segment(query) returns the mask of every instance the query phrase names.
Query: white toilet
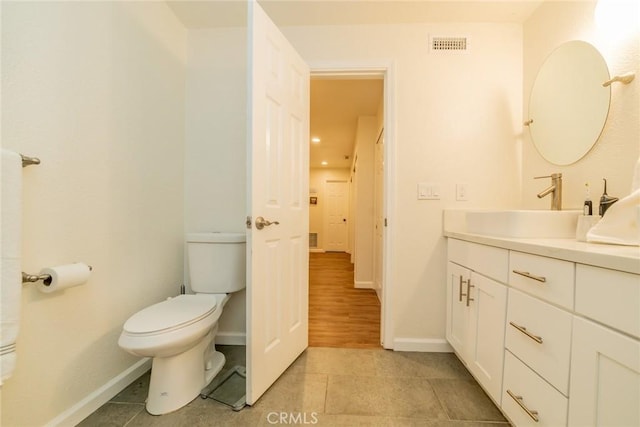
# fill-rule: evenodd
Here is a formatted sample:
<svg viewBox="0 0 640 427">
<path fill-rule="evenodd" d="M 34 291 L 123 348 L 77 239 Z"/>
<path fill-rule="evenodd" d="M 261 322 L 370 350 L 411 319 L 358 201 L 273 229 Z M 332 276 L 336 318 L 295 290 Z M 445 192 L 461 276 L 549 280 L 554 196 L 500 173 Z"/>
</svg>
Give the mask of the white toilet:
<svg viewBox="0 0 640 427">
<path fill-rule="evenodd" d="M 206 387 L 221 370 L 225 362 L 224 354 L 216 351 L 214 340 L 217 330 L 218 320 L 231 293 L 244 289 L 246 285 L 245 248 L 245 233 L 188 233 L 187 240 L 188 268 L 191 288 L 195 294 L 178 296 L 148 307 L 131 316 L 125 323 L 118 343 L 120 347 L 134 355 L 153 358 L 149 391 L 146 408 L 149 413 L 155 415 L 165 414 L 178 409 L 190 402 Z"/>
</svg>

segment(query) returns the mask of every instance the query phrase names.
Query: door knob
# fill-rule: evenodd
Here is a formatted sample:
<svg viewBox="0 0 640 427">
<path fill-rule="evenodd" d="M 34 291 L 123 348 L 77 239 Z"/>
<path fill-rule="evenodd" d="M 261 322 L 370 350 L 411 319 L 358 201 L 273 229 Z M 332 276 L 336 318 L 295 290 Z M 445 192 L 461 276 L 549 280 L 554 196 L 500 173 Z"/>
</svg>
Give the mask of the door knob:
<svg viewBox="0 0 640 427">
<path fill-rule="evenodd" d="M 264 219 L 264 218 L 260 216 L 258 217 L 257 217 L 255 221 L 255 225 L 258 230 L 262 230 L 265 226 L 276 225 L 280 223 L 277 221 L 272 222 Z"/>
</svg>

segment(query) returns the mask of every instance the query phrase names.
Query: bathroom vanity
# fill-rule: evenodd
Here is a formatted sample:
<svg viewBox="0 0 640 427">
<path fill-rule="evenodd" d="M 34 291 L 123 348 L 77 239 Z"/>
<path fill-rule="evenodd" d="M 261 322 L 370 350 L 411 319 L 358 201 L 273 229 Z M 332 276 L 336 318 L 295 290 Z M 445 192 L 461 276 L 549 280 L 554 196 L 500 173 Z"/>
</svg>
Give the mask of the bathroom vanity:
<svg viewBox="0 0 640 427">
<path fill-rule="evenodd" d="M 584 243 L 569 238 L 511 237 L 469 233 L 461 221 L 449 221 L 445 212 L 445 235 L 448 239 L 446 336 L 456 353 L 487 393 L 514 425 L 562 426 L 590 426 L 601 425 L 640 426 L 640 248 Z"/>
</svg>

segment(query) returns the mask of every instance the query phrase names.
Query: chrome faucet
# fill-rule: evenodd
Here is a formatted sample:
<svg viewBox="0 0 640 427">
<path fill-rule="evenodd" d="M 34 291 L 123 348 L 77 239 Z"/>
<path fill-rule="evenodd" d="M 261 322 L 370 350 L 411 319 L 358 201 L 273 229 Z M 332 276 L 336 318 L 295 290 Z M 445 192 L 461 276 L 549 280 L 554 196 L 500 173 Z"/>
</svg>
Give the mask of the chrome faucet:
<svg viewBox="0 0 640 427">
<path fill-rule="evenodd" d="M 534 177 L 534 179 L 551 178 L 552 182 L 551 186 L 536 195 L 539 198 L 543 198 L 552 192 L 551 205 L 551 210 L 562 210 L 562 173 L 554 173 L 549 176 L 544 176 Z"/>
</svg>

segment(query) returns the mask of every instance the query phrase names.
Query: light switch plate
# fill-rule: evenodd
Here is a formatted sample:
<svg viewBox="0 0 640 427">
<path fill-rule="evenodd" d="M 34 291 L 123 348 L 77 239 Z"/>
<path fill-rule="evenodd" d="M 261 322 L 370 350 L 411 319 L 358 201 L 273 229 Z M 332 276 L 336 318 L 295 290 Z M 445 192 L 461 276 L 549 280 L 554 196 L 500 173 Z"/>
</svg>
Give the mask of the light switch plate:
<svg viewBox="0 0 640 427">
<path fill-rule="evenodd" d="M 440 189 L 438 184 L 434 183 L 418 183 L 418 192 L 417 196 L 418 200 L 440 200 Z"/>
</svg>

